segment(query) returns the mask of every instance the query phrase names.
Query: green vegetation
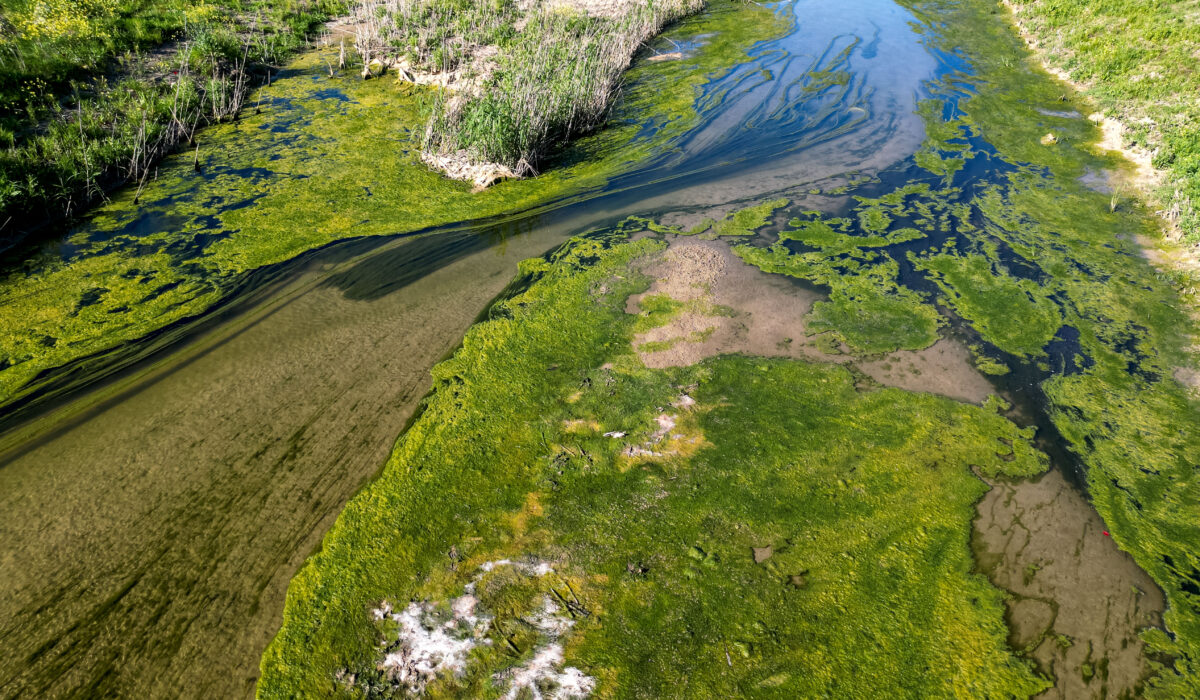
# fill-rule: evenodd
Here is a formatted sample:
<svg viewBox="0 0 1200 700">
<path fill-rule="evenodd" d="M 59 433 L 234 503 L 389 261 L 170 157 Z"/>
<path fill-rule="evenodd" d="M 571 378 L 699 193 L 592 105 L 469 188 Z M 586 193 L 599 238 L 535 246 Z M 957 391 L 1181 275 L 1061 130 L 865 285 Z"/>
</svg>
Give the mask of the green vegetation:
<svg viewBox="0 0 1200 700">
<path fill-rule="evenodd" d="M 857 252 L 838 259 L 824 257 L 823 251 L 792 255 L 780 243 L 768 249 L 742 245 L 734 250 L 743 260 L 767 272 L 789 275 L 828 286 L 831 290 L 829 300 L 815 303 L 808 317 L 808 328 L 815 332 L 831 332 L 855 351 L 866 354 L 885 353 L 900 349 L 916 350 L 930 346 L 938 339 L 939 314 L 926 304 L 922 295 L 896 283 L 897 265 L 887 257 L 868 252 Z"/>
<path fill-rule="evenodd" d="M 801 278 L 830 288 L 830 300 L 817 302 L 808 316 L 808 328 L 814 332 L 830 332 L 860 354 L 885 353 L 899 349 L 920 350 L 937 341 L 940 317 L 921 294 L 898 282 L 899 267 L 896 261 L 874 249 L 925 238 L 925 233 L 911 226 L 890 226 L 896 220 L 907 219 L 932 230 L 949 220 L 945 193 L 931 200 L 918 196 L 931 193 L 927 185 L 912 185 L 878 199 L 860 198 L 856 219 L 823 218 L 819 212 L 804 212 L 805 218 L 792 218 L 790 228 L 779 233 L 779 242 L 767 249 L 744 244 L 733 251 L 747 262 L 769 272 Z M 792 252 L 785 244 L 788 240 L 802 243 L 807 250 Z"/>
<path fill-rule="evenodd" d="M 923 118 L 927 126 L 925 139 L 920 148 L 914 156 L 917 165 L 943 178 L 948 182 L 965 164 L 967 159 L 973 156 L 970 147 L 965 141 L 967 133 L 966 126 L 961 119 L 944 120 L 942 116 L 945 106 L 940 99 L 926 99 L 919 102 L 917 111 Z"/>
<path fill-rule="evenodd" d="M 933 3 L 913 7 L 925 26 L 925 39 L 938 48 L 966 47 L 978 73 L 974 92 L 958 101 L 959 122 L 995 148 L 1000 158 L 1018 167 L 994 184 L 976 188 L 968 202 L 983 227 L 957 231 L 955 265 L 917 255 L 915 263 L 956 268 L 970 256 L 982 256 L 998 285 L 1009 286 L 1014 275 L 1038 281 L 1042 290 L 1020 303 L 1048 314 L 1053 302 L 1065 326 L 1079 333 L 1073 371 L 1055 373 L 1042 386 L 1053 422 L 1086 467 L 1089 494 L 1117 543 L 1132 555 L 1167 593 L 1166 623 L 1171 635 L 1152 630 L 1143 635 L 1152 649 L 1171 655 L 1172 660 L 1144 690 L 1152 698 L 1185 698 L 1200 695 L 1200 560 L 1196 556 L 1200 533 L 1195 465 L 1200 463 L 1200 406 L 1173 377 L 1174 368 L 1195 365 L 1186 351 L 1192 329 L 1173 278 L 1159 273 L 1142 258 L 1130 234 L 1154 232 L 1157 222 L 1137 206 L 1113 209 L 1108 196 L 1088 190 L 1078 179 L 1086 173 L 1120 166 L 1112 156 L 1097 156 L 1087 145 L 1097 140 L 1097 127 L 1083 119 L 1045 115 L 1075 106 L 1059 85 L 1030 68 L 1020 41 L 1003 22 L 997 22 L 988 3 Z M 984 340 L 997 344 L 1018 338 L 994 324 L 1005 311 L 984 301 L 976 328 Z M 944 275 L 937 279 L 952 298 L 966 298 L 981 281 L 982 267 L 954 282 Z M 1038 142 L 1051 119 L 1059 139 L 1052 148 Z M 1013 348 L 1030 347 L 1037 338 L 1032 333 L 1028 342 L 1017 342 Z M 1045 337 L 1050 321 L 1037 336 Z M 1001 257 L 1001 245 L 1011 252 Z"/>
<path fill-rule="evenodd" d="M 880 688 L 916 696 L 1028 696 L 1045 685 L 1004 649 L 999 597 L 972 570 L 965 544 L 974 502 L 985 488 L 964 466 L 1013 475 L 1032 474 L 1044 465 L 1023 432 L 999 416 L 995 401 L 979 408 L 897 390 L 857 391 L 852 373 L 835 366 L 725 356 L 691 368 L 651 371 L 641 366 L 628 345 L 639 324 L 678 311 L 664 300 L 651 301 L 646 317 L 624 315 L 624 299 L 646 286 L 628 270 L 661 247 L 652 239 L 620 244 L 601 238 L 579 242 L 522 270 L 541 279 L 470 332 L 461 352 L 437 369 L 438 388 L 378 479 L 353 501 L 290 590 L 283 629 L 264 658 L 261 696 L 391 689 L 378 646 L 396 630 L 370 618 L 370 608 L 418 599 L 441 605 L 465 593 L 483 562 L 532 556 L 553 564 L 556 578 L 489 588 L 481 603 L 497 616 L 491 645 L 472 657 L 464 675 L 434 681 L 444 692 L 502 693 L 505 675 L 534 654 L 533 641 L 514 633 L 541 595 L 567 595 L 585 610 L 563 641 L 565 662 L 595 680 L 601 695 L 871 695 Z M 955 312 L 980 367 L 998 375 L 1015 368 L 1043 372 L 1044 410 L 1086 470 L 1089 493 L 1114 538 L 1164 588 L 1167 630 L 1146 630 L 1155 676 L 1137 691 L 1156 699 L 1200 696 L 1200 482 L 1200 406 L 1172 374 L 1194 362 L 1186 352 L 1192 327 L 1172 278 L 1157 273 L 1140 255 L 1132 235 L 1155 230 L 1152 216 L 1136 206 L 1118 207 L 1080 182 L 1082 175 L 1118 165 L 1114 157 L 1093 153 L 1096 125 L 1062 114 L 1073 98 L 1021 59 L 1025 50 L 988 1 L 911 4 L 923 40 L 948 54 L 964 48 L 976 71 L 968 86 L 947 80 L 919 110 L 929 127 L 912 182 L 887 192 L 875 178 L 856 181 L 853 211 L 842 217 L 800 211 L 772 246 L 737 245 L 737 255 L 768 272 L 790 275 L 829 288 L 807 321 L 862 354 L 929 346 L 945 322 L 928 290 Z M 1098 675 L 1106 660 L 1090 660 L 1080 673 Z M 531 386 L 518 402 L 502 387 Z M 1042 144 L 1049 120 L 1058 140 Z M 678 399 L 684 391 L 697 402 L 686 410 Z M 675 424 L 660 434 L 663 414 Z"/>
<path fill-rule="evenodd" d="M 982 255 L 959 256 L 952 254 L 940 254 L 917 259 L 917 268 L 934 274 L 934 278 L 945 292 L 948 300 L 959 314 L 970 321 L 984 338 L 1001 349 L 1018 356 L 1037 355 L 1055 335 L 1063 322 L 1057 306 L 1050 298 L 1046 288 L 1028 279 L 1017 279 L 991 268 L 995 265 Z"/>
<path fill-rule="evenodd" d="M 190 140 L 198 127 L 238 112 L 247 88 L 264 64 L 276 64 L 304 44 L 310 31 L 345 7 L 342 0 L 215 0 L 197 3 L 180 0 L 0 0 L 0 207 L 6 220 L 0 234 L 5 238 L 59 216 L 78 213 L 112 187 L 128 180 L 144 182 L 158 159 L 181 141 Z"/>
<path fill-rule="evenodd" d="M 535 171 L 552 151 L 572 137 L 599 127 L 618 90 L 621 77 L 638 48 L 666 25 L 703 8 L 704 0 L 652 0 L 620 6 L 616 11 L 588 2 L 522 3 L 506 0 L 485 3 L 459 0 L 359 0 L 354 16 L 368 26 L 360 34 L 360 48 L 366 60 L 378 54 L 388 58 L 401 54 L 397 70 L 446 75 L 452 89 L 440 93 L 424 137 L 424 149 L 439 155 L 464 154 L 469 161 L 502 164 L 520 175 Z"/>
<path fill-rule="evenodd" d="M 719 221 L 710 223 L 711 228 L 701 225 L 685 233 L 702 233 L 707 230 L 714 235 L 754 235 L 760 228 L 767 226 L 776 209 L 787 207 L 787 199 L 781 198 L 732 211 Z"/>
<path fill-rule="evenodd" d="M 1124 142 L 1154 153 L 1153 164 L 1170 174 L 1159 197 L 1165 204 L 1167 217 L 1178 222 L 1189 242 L 1200 237 L 1200 147 L 1200 72 L 1195 69 L 1200 49 L 1200 22 L 1194 1 L 1186 0 L 1105 0 L 1098 2 L 1083 0 L 1011 0 L 1014 16 L 1022 30 L 1036 42 L 1039 56 L 1049 64 L 1066 71 L 1107 114 L 1118 119 L 1126 129 Z"/>
<path fill-rule="evenodd" d="M 771 10 L 752 5 L 720 2 L 669 32 L 676 41 L 707 37 L 689 64 L 678 62 L 641 63 L 630 68 L 623 97 L 614 106 L 606 128 L 569 146 L 554 169 L 536 178 L 501 183 L 480 193 L 431 171 L 420 162 L 419 136 L 409 129 L 421 123 L 423 89 L 398 90 L 383 81 L 328 75 L 327 60 L 336 60 L 336 53 L 309 52 L 289 65 L 285 76 L 247 98 L 262 109 L 248 110 L 239 121 L 210 126 L 200 137 L 200 173 L 195 170 L 191 153 L 166 157 L 140 194 L 128 187 L 63 242 L 61 257 L 55 250 L 31 260 L 0 283 L 0 405 L 37 388 L 31 382 L 40 372 L 112 348 L 204 310 L 223 297 L 243 273 L 349 236 L 389 235 L 575 200 L 600 187 L 610 178 L 666 147 L 704 118 L 695 107 L 709 82 L 740 59 L 754 42 L 777 35 L 787 26 Z M 380 143 L 393 147 L 387 158 L 379 156 Z"/>
<path fill-rule="evenodd" d="M 639 317 L 624 313 L 626 298 L 649 283 L 628 271 L 664 247 L 654 239 L 628 243 L 612 235 L 573 241 L 547 258 L 521 266 L 535 281 L 523 294 L 502 302 L 466 336 L 462 349 L 434 370 L 435 389 L 377 480 L 355 497 L 290 588 L 282 630 L 264 656 L 258 692 L 262 698 L 324 695 L 388 697 L 406 692 L 383 665 L 383 642 L 396 639 L 398 624 L 369 613 L 386 602 L 395 610 L 424 599 L 436 620 L 450 620 L 450 602 L 472 594 L 489 620 L 485 639 L 467 656 L 462 673 L 427 679 L 433 696 L 498 697 L 512 686 L 504 670 L 520 667 L 537 654 L 542 609 L 570 611 L 572 626 L 556 634 L 565 665 L 593 680 L 598 697 L 867 696 L 883 693 L 916 697 L 1027 697 L 1047 686 L 1006 647 L 1001 594 L 972 570 L 968 539 L 974 503 L 987 488 L 970 467 L 989 475 L 1027 476 L 1045 468 L 1045 458 L 1028 444 L 1032 434 L 1001 417 L 999 401 L 979 407 L 893 389 L 861 392 L 850 372 L 840 366 L 726 356 L 695 367 L 657 371 L 643 368 L 629 346 Z M 536 575 L 485 563 L 506 560 L 552 572 Z M 670 433 L 657 432 L 668 413 L 675 423 Z M 685 390 L 696 404 L 679 403 Z"/>
</svg>

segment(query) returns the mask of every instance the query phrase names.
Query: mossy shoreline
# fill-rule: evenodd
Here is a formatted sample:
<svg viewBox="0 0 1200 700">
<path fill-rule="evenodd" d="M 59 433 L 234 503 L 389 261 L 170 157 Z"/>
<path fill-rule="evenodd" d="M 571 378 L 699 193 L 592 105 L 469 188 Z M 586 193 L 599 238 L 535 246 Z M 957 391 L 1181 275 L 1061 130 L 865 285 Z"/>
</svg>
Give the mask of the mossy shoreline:
<svg viewBox="0 0 1200 700">
<path fill-rule="evenodd" d="M 197 318 L 229 295 L 244 274 L 348 237 L 395 235 L 569 204 L 603 191 L 610 178 L 634 170 L 697 123 L 697 97 L 757 41 L 777 36 L 785 25 L 770 9 L 718 1 L 707 11 L 671 31 L 677 39 L 705 35 L 691 62 L 638 63 L 629 71 L 627 88 L 604 129 L 571 145 L 551 172 L 525 181 L 502 183 L 481 194 L 432 172 L 419 159 L 420 147 L 410 130 L 420 123 L 423 93 L 348 76 L 328 78 L 325 53 L 313 52 L 294 60 L 277 80 L 251 97 L 261 107 L 235 123 L 216 125 L 205 132 L 197 173 L 190 155 L 168 157 L 135 204 L 135 191 L 123 190 L 62 241 L 9 270 L 0 288 L 0 406 L 39 390 L 38 376 L 84 358 L 97 357 L 184 319 Z M 377 157 L 380 142 L 394 149 L 384 158 Z"/>
<path fill-rule="evenodd" d="M 1149 187 L 1168 225 L 1177 228 L 1187 246 L 1194 248 L 1200 238 L 1200 127 L 1196 127 L 1200 116 L 1200 81 L 1192 67 L 1200 50 L 1200 29 L 1193 4 L 1182 1 L 1153 3 L 1121 0 L 1087 4 L 1076 0 L 1010 0 L 1004 4 L 1012 11 L 1012 18 L 1036 56 L 1075 85 L 1114 122 L 1113 147 L 1123 147 L 1158 172 L 1149 176 L 1138 173 L 1149 182 L 1134 182 L 1130 190 Z"/>
<path fill-rule="evenodd" d="M 435 369 L 435 390 L 380 476 L 351 501 L 317 554 L 292 583 L 283 630 L 264 656 L 260 698 L 315 694 L 386 696 L 395 685 L 374 667 L 389 628 L 372 622 L 369 610 L 388 600 L 398 610 L 411 599 L 448 600 L 489 560 L 546 560 L 583 609 L 566 644 L 567 662 L 595 678 L 603 697 L 646 693 L 704 697 L 751 693 L 784 696 L 825 692 L 868 693 L 886 688 L 924 696 L 1032 694 L 1045 685 L 1005 648 L 999 593 L 971 571 L 967 537 L 973 504 L 986 488 L 966 466 L 971 463 L 988 473 L 1031 474 L 1044 468 L 1045 458 L 1027 445 L 1030 435 L 998 415 L 996 403 L 981 408 L 892 389 L 861 394 L 849 372 L 837 366 L 728 357 L 677 370 L 645 370 L 629 345 L 641 318 L 624 313 L 625 298 L 648 284 L 627 270 L 636 260 L 662 249 L 652 238 L 631 243 L 612 235 L 574 241 L 545 259 L 525 262 L 521 272 L 538 277 L 526 291 L 497 305 L 488 321 L 474 327 L 455 356 Z M 526 597 L 492 603 L 499 635 L 472 654 L 465 675 L 437 677 L 425 692 L 488 696 L 505 691 L 502 670 L 528 657 L 520 637 L 509 647 L 502 634 L 526 613 Z M 630 457 L 625 445 L 654 440 L 655 412 L 674 402 L 679 435 L 651 448 L 658 456 Z M 858 625 L 883 646 L 862 645 L 846 625 Z M 752 547 L 769 548 L 769 558 L 756 563 Z"/>
<path fill-rule="evenodd" d="M 324 22 L 345 10 L 342 0 L 262 0 L 189 4 L 168 0 L 135 3 L 122 0 L 6 0 L 0 24 L 0 94 L 0 209 L 7 219 L 0 229 L 0 249 L 20 249 L 43 239 L 128 182 L 140 187 L 150 178 L 159 161 L 183 143 L 191 143 L 199 128 L 237 117 L 247 93 L 257 84 L 268 82 L 276 66 L 307 46 Z"/>
</svg>

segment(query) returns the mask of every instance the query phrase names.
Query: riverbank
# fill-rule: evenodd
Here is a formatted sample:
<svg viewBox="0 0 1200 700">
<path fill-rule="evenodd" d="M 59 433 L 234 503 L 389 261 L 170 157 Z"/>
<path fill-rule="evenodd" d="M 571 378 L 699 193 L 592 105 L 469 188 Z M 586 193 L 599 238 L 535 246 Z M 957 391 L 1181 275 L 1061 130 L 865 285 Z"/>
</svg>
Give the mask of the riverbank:
<svg viewBox="0 0 1200 700">
<path fill-rule="evenodd" d="M 0 582 L 0 697 L 88 694 L 177 698 L 180 686 L 213 698 L 251 695 L 262 650 L 279 627 L 286 584 L 353 492 L 383 464 L 408 415 L 429 387 L 429 368 L 509 281 L 521 258 L 542 254 L 575 232 L 606 222 L 655 188 L 655 173 L 639 174 L 650 150 L 714 121 L 699 103 L 741 74 L 757 74 L 763 55 L 749 50 L 788 26 L 767 9 L 730 3 L 672 30 L 675 40 L 689 42 L 688 60 L 637 66 L 611 129 L 579 143 L 591 148 L 565 167 L 575 179 L 533 178 L 482 195 L 487 207 L 514 209 L 486 221 L 459 221 L 475 197 L 464 184 L 432 191 L 420 177 L 447 184 L 422 165 L 411 147 L 397 163 L 378 158 L 377 143 L 395 135 L 395 120 L 378 122 L 385 105 L 408 108 L 382 99 L 393 87 L 351 76 L 330 80 L 321 53 L 299 59 L 264 92 L 263 113 L 215 127 L 228 141 L 202 153 L 204 172 L 169 181 L 160 174 L 150 212 L 113 206 L 95 227 L 61 245 L 75 253 L 48 251 L 39 263 L 68 274 L 72 267 L 126 295 L 146 288 L 105 266 L 124 262 L 161 286 L 172 280 L 155 271 L 174 270 L 186 279 L 204 278 L 215 249 L 267 257 L 305 246 L 320 248 L 237 278 L 214 312 L 125 346 L 138 360 L 130 372 L 102 354 L 57 377 L 69 405 L 32 423 L 20 444 L 7 432 L 0 446 L 0 563 L 13 574 Z M 104 323 L 107 333 L 134 321 L 115 306 L 77 323 Z M 43 286 L 21 276 L 34 295 L 80 291 L 49 272 Z M 425 235 L 386 235 L 430 218 L 449 223 Z M 186 288 L 162 290 L 168 305 L 189 297 Z M 740 122 L 725 121 L 720 128 L 739 135 Z M 239 231 L 208 238 L 236 221 Z M 340 212 L 327 200 L 340 193 Z"/>
<path fill-rule="evenodd" d="M 621 77 L 638 50 L 667 25 L 704 8 L 704 0 L 543 0 L 470 4 L 432 0 L 359 0 L 350 19 L 356 26 L 356 50 L 362 58 L 364 78 L 394 72 L 398 80 L 438 86 L 422 141 L 424 163 L 450 176 L 485 188 L 498 180 L 536 174 L 553 152 L 574 137 L 598 127 L 619 91 Z"/>
<path fill-rule="evenodd" d="M 968 536 L 974 503 L 987 488 L 964 465 L 971 462 L 988 474 L 1028 475 L 1044 469 L 1044 458 L 1026 442 L 1032 436 L 998 415 L 994 401 L 980 407 L 894 390 L 865 391 L 843 366 L 727 356 L 688 366 L 648 370 L 637 357 L 636 336 L 700 309 L 702 298 L 667 296 L 693 287 L 669 281 L 679 265 L 708 246 L 692 243 L 663 258 L 663 242 L 617 236 L 580 240 L 521 269 L 537 281 L 470 331 L 456 356 L 435 369 L 435 391 L 377 479 L 350 502 L 314 557 L 291 584 L 283 629 L 264 657 L 259 698 L 358 692 L 387 697 L 415 691 L 484 697 L 514 695 L 532 684 L 563 697 L 619 694 L 737 696 L 756 691 L 810 696 L 834 691 L 857 696 L 882 688 L 943 697 L 964 686 L 991 696 L 1029 696 L 1046 686 L 1005 647 L 1000 593 L 971 572 Z M 649 265 L 664 284 L 647 295 Z M 709 264 L 696 272 L 720 276 Z"/>
<path fill-rule="evenodd" d="M 0 27 L 0 165 L 0 251 L 80 213 L 126 183 L 133 183 L 139 192 L 156 172 L 158 161 L 181 143 L 191 143 L 200 127 L 236 116 L 247 92 L 299 48 L 304 47 L 323 22 L 344 10 L 342 0 L 254 0 L 250 3 L 221 0 L 184 7 L 168 0 L 137 3 L 126 0 L 6 0 Z"/>
<path fill-rule="evenodd" d="M 1177 242 L 1189 248 L 1193 260 L 1200 256 L 1200 112 L 1200 75 L 1193 69 L 1200 54 L 1200 17 L 1194 3 L 1182 0 L 1160 3 L 1120 0 L 1099 4 L 1067 0 L 1004 0 L 1024 40 L 1048 70 L 1089 97 L 1102 111 L 1095 117 L 1104 126 L 1104 147 L 1121 150 L 1136 167 L 1136 175 L 1125 182 L 1129 192 L 1115 192 L 1115 198 L 1139 192 L 1155 201 Z"/>
<path fill-rule="evenodd" d="M 688 60 L 637 64 L 627 73 L 627 88 L 603 130 L 578 140 L 561 153 L 557 167 L 540 177 L 500 184 L 480 193 L 431 171 L 420 161 L 421 96 L 378 80 L 363 81 L 356 75 L 329 75 L 327 61 L 337 61 L 336 46 L 305 54 L 249 99 L 258 106 L 237 121 L 210 126 L 198 152 L 168 156 L 139 194 L 130 187 L 118 192 L 68 236 L 10 267 L 0 286 L 0 406 L 31 397 L 73 363 L 99 358 L 153 332 L 202 313 L 225 298 L 246 273 L 345 238 L 397 234 L 492 217 L 506 217 L 598 193 L 610 179 L 648 167 L 705 119 L 698 96 L 705 86 L 745 58 L 747 46 L 782 32 L 782 23 L 766 8 L 722 2 L 671 34 L 677 41 L 694 41 Z M 387 158 L 379 157 L 379 144 L 388 144 Z"/>
<path fill-rule="evenodd" d="M 1195 465 L 1200 462 L 1200 411 L 1175 370 L 1194 367 L 1186 302 L 1143 256 L 1136 237 L 1157 230 L 1154 215 L 1134 202 L 1116 208 L 1096 179 L 1121 161 L 1091 149 L 1099 134 L 1057 82 L 1029 66 L 1019 38 L 988 1 L 911 4 L 914 30 L 941 67 L 909 108 L 925 119 L 925 141 L 903 165 L 833 184 L 798 183 L 760 196 L 752 226 L 712 227 L 730 208 L 636 218 L 522 269 L 541 280 L 473 329 L 457 356 L 440 366 L 426 412 L 400 440 L 381 476 L 354 498 L 289 590 L 284 627 L 263 659 L 262 697 L 344 690 L 400 694 L 413 687 L 502 696 L 530 677 L 598 694 L 662 694 L 664 687 L 724 696 L 757 693 L 872 695 L 901 688 L 920 696 L 1072 694 L 1076 692 L 1161 697 L 1194 697 L 1200 653 Z M 1046 464 L 1087 492 L 1104 525 L 1033 543 L 1054 562 L 1021 561 L 1001 537 L 1028 503 L 1045 499 L 1034 490 L 1006 516 L 991 501 L 980 527 L 979 563 L 965 553 L 983 484 L 970 467 L 1032 475 Z M 738 232 L 731 251 L 744 262 L 810 290 L 763 314 L 789 330 L 770 347 L 735 344 L 759 336 L 718 280 L 693 279 L 715 297 L 673 295 L 671 235 L 719 236 Z M 1002 397 L 975 407 L 933 396 L 913 353 L 944 375 L 942 363 L 990 384 Z M 1093 547 L 1124 570 L 1091 602 L 1085 568 L 1064 564 Z M 463 650 L 462 657 L 423 657 L 421 630 Z M 904 420 L 897 433 L 875 422 L 874 400 Z M 893 505 L 888 499 L 933 472 L 937 480 Z M 910 392 L 879 386 L 896 378 L 902 356 Z M 702 353 L 722 350 L 795 357 L 788 360 Z M 848 65 L 874 49 L 865 41 L 847 48 Z M 910 648 L 874 656 L 892 639 L 915 640 Z M 1004 599 L 974 569 L 1017 591 Z M 862 429 L 883 439 L 836 443 Z M 933 434 L 939 451 L 931 464 L 923 440 Z M 968 610 L 955 595 L 969 586 L 974 602 Z M 825 85 L 851 80 L 849 71 L 827 75 Z M 1163 598 L 1133 586 L 1161 586 Z M 856 452 L 886 446 L 886 457 Z M 701 270 L 729 269 L 712 258 Z M 922 547 L 936 536 L 938 557 Z M 693 249 L 674 262 L 709 254 Z"/>
</svg>

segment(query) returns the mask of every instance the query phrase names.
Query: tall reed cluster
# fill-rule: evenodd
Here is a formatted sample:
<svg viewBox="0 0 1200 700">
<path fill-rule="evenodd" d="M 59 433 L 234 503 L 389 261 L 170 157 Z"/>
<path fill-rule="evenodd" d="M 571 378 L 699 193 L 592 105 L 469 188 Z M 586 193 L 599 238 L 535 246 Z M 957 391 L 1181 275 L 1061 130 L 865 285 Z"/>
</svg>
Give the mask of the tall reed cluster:
<svg viewBox="0 0 1200 700">
<path fill-rule="evenodd" d="M 355 13 L 359 23 L 359 49 L 365 60 L 394 59 L 401 70 L 447 74 L 446 89 L 439 92 L 424 137 L 423 149 L 429 154 L 458 154 L 476 163 L 502 164 L 520 175 L 533 171 L 558 145 L 599 125 L 619 90 L 621 77 L 638 48 L 667 24 L 703 8 L 704 0 L 532 0 L 518 4 L 510 0 L 360 0 Z"/>
</svg>

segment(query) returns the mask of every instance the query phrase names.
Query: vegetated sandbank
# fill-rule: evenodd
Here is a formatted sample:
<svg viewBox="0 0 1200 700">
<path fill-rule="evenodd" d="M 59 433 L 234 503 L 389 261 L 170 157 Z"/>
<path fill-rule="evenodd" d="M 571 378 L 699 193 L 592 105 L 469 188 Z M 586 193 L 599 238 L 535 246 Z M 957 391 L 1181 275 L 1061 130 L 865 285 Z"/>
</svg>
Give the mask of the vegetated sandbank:
<svg viewBox="0 0 1200 700">
<path fill-rule="evenodd" d="M 486 3 L 458 2 L 454 0 L 358 0 L 351 19 L 357 26 L 355 46 L 364 63 L 364 77 L 393 71 L 399 79 L 440 86 L 423 137 L 423 161 L 448 175 L 485 188 L 500 179 L 535 174 L 552 151 L 570 138 L 599 126 L 618 90 L 622 76 L 637 50 L 667 24 L 702 9 L 705 0 L 503 0 Z"/>
<path fill-rule="evenodd" d="M 396 234 L 531 209 L 600 191 L 608 180 L 663 152 L 702 121 L 698 93 L 716 77 L 744 60 L 748 46 L 781 33 L 787 24 L 767 8 L 735 2 L 713 2 L 709 10 L 671 32 L 676 41 L 695 40 L 688 61 L 642 62 L 630 68 L 622 97 L 611 110 L 607 127 L 574 142 L 560 153 L 556 166 L 536 178 L 499 184 L 481 193 L 429 170 L 420 160 L 421 104 L 426 88 L 398 89 L 387 81 L 363 81 L 356 75 L 329 76 L 327 60 L 336 61 L 336 46 L 304 55 L 249 99 L 256 106 L 237 121 L 206 129 L 196 171 L 191 153 L 167 157 L 139 196 L 131 187 L 119 192 L 62 241 L 9 268 L 0 287 L 0 406 L 37 391 L 43 373 L 84 357 L 93 357 L 212 307 L 248 272 L 343 238 Z"/>
<path fill-rule="evenodd" d="M 3 0 L 0 29 L 0 251 L 26 238 L 31 232 L 53 226 L 104 198 L 107 192 L 129 181 L 138 187 L 154 174 L 157 161 L 180 143 L 191 141 L 201 126 L 237 115 L 247 91 L 307 42 L 324 21 L 346 9 L 342 0 L 214 0 L 196 3 L 160 0 Z"/>
<path fill-rule="evenodd" d="M 1151 3 L 1123 0 L 1098 4 L 1073 0 L 1004 0 L 1025 40 L 1051 72 L 1081 91 L 1103 111 L 1093 116 L 1104 123 L 1106 146 L 1122 150 L 1138 165 L 1135 176 L 1123 179 L 1113 201 L 1140 193 L 1151 195 L 1164 219 L 1175 229 L 1173 237 L 1189 248 L 1194 270 L 1200 238 L 1200 92 L 1200 76 L 1194 68 L 1200 54 L 1200 10 L 1188 0 Z"/>
<path fill-rule="evenodd" d="M 547 260 L 528 261 L 521 270 L 536 281 L 467 335 L 462 351 L 435 370 L 436 389 L 379 478 L 349 503 L 319 552 L 291 584 L 283 629 L 264 658 L 259 697 L 323 694 L 513 696 L 534 684 L 557 697 L 630 694 L 724 696 L 758 692 L 810 695 L 838 689 L 852 695 L 885 688 L 943 697 L 963 687 L 996 694 L 1030 695 L 1045 685 L 1005 648 L 1000 593 L 971 571 L 968 537 L 974 502 L 987 488 L 965 465 L 974 463 L 988 473 L 1033 474 L 1045 466 L 1024 432 L 998 414 L 996 401 L 981 408 L 899 390 L 859 391 L 853 373 L 837 365 L 728 356 L 688 367 L 658 370 L 643 367 L 631 343 L 638 328 L 653 328 L 671 316 L 656 311 L 626 314 L 627 299 L 650 282 L 635 269 L 664 248 L 652 238 L 626 244 L 619 234 L 569 244 Z"/>
<path fill-rule="evenodd" d="M 1054 682 L 1063 693 L 1076 686 L 1157 697 L 1194 697 L 1200 648 L 1195 464 L 1200 463 L 1200 411 L 1173 371 L 1195 364 L 1187 352 L 1191 327 L 1180 294 L 1144 260 L 1133 238 L 1156 224 L 1136 203 L 1112 209 L 1109 196 L 1089 189 L 1088 173 L 1120 166 L 1113 155 L 1097 155 L 1098 128 L 1069 110 L 1074 98 L 1025 62 L 1019 40 L 986 2 L 914 5 L 924 39 L 955 66 L 966 57 L 975 73 L 948 72 L 920 106 L 929 137 L 907 169 L 825 191 L 800 188 L 752 210 L 751 223 L 771 221 L 772 243 L 753 239 L 733 251 L 762 270 L 803 279 L 828 294 L 802 318 L 818 351 L 863 358 L 928 347 L 949 330 L 965 333 L 975 359 L 1041 428 L 1036 444 L 1056 455 L 1067 474 L 1078 467 L 1107 530 L 1084 535 L 1115 540 L 1166 593 L 1165 630 L 1151 626 L 1125 643 L 1145 647 L 1135 658 L 1062 654 L 1062 665 L 1042 666 L 1043 681 L 1009 654 L 996 593 L 974 587 L 968 607 L 955 593 L 974 584 L 965 550 L 973 504 L 986 487 L 970 476 L 970 465 L 1030 475 L 1043 464 L 1028 439 L 994 411 L 872 385 L 835 364 L 726 356 L 683 368 L 649 369 L 642 358 L 715 338 L 724 310 L 689 299 L 629 297 L 648 289 L 637 260 L 662 248 L 652 239 L 620 244 L 630 232 L 714 236 L 759 228 L 634 219 L 610 235 L 581 241 L 523 270 L 539 280 L 470 333 L 456 357 L 441 366 L 424 415 L 402 439 L 380 478 L 355 498 L 290 589 L 284 627 L 263 660 L 262 697 L 308 692 L 517 692 L 531 678 L 582 692 L 716 694 L 757 692 L 859 694 L 884 687 L 919 696 L 1032 695 Z M 930 474 L 936 471 L 936 508 L 914 493 L 898 505 L 874 508 Z M 1049 665 L 1039 642 L 1083 643 L 1050 623 L 1027 652 Z M 864 404 L 876 401 L 904 419 L 893 435 Z M 832 443 L 860 430 L 896 438 L 845 447 Z M 424 633 L 456 645 L 457 653 L 431 657 Z M 834 215 L 811 206 L 827 195 L 841 196 Z M 919 437 L 950 429 L 932 452 Z M 934 532 L 945 537 L 935 551 L 920 547 Z M 1137 614 L 1122 621 L 1134 627 L 1154 621 Z M 970 665 L 955 644 L 971 639 Z M 876 657 L 900 637 L 910 644 Z M 904 517 L 882 524 L 888 507 Z M 888 457 L 854 452 L 880 447 Z M 827 550 L 823 532 L 841 538 Z M 677 324 L 668 334 L 637 336 Z"/>
</svg>

